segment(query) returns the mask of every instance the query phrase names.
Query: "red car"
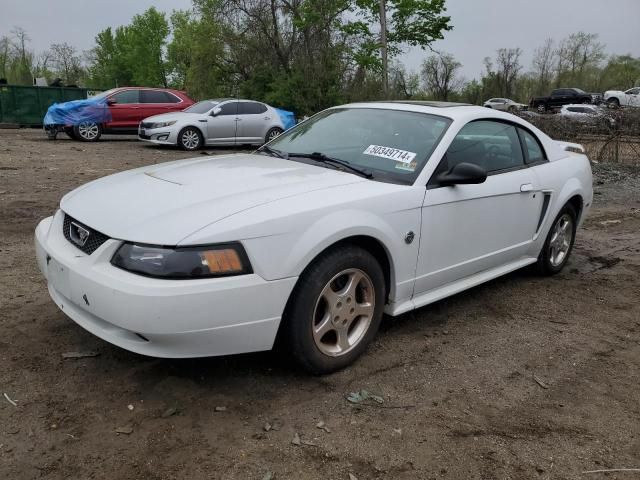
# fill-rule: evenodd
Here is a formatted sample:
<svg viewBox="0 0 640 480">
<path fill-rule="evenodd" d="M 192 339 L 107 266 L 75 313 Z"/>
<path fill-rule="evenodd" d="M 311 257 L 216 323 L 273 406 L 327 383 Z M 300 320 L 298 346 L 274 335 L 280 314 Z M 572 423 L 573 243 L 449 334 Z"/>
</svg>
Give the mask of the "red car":
<svg viewBox="0 0 640 480">
<path fill-rule="evenodd" d="M 181 90 L 139 87 L 123 87 L 109 90 L 88 99 L 75 101 L 52 105 L 44 118 L 44 127 L 50 137 L 55 137 L 58 132 L 63 131 L 72 138 L 84 141 L 97 141 L 103 133 L 108 134 L 137 134 L 138 125 L 145 118 L 163 113 L 181 111 L 195 103 Z"/>
</svg>

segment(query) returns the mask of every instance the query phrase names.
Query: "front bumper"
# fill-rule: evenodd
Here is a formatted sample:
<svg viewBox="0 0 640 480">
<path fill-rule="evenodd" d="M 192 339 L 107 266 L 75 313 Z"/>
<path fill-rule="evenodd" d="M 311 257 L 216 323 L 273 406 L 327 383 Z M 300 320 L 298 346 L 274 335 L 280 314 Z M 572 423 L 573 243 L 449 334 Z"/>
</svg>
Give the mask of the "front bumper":
<svg viewBox="0 0 640 480">
<path fill-rule="evenodd" d="M 177 145 L 177 132 L 168 129 L 167 127 L 154 129 L 145 129 L 139 126 L 138 133 L 139 139 L 145 141 L 157 144 L 168 145 Z"/>
<path fill-rule="evenodd" d="M 168 280 L 148 278 L 127 272 L 111 265 L 110 260 L 122 241 L 109 239 L 91 255 L 86 255 L 69 242 L 62 234 L 63 213 L 59 210 L 56 215 L 42 220 L 36 228 L 35 243 L 38 266 L 47 280 L 50 295 L 62 311 L 86 330 L 111 343 L 134 352 L 156 357 L 180 358 L 224 355 L 272 349 L 284 307 L 297 279 L 293 277 L 274 281 L 266 281 L 256 274 L 197 280 Z"/>
</svg>

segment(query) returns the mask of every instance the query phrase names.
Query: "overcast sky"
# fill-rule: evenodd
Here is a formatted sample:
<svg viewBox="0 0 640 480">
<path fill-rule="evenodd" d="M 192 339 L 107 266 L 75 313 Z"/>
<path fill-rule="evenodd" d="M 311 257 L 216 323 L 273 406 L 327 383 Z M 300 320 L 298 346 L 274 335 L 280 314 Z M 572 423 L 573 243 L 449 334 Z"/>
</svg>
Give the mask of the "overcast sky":
<svg viewBox="0 0 640 480">
<path fill-rule="evenodd" d="M 447 0 L 448 13 L 451 17 L 454 30 L 445 34 L 445 39 L 434 44 L 434 48 L 452 53 L 464 65 L 463 74 L 469 79 L 480 75 L 484 57 L 494 55 L 496 49 L 504 47 L 521 47 L 524 52 L 523 62 L 529 68 L 533 52 L 548 37 L 559 39 L 579 30 L 600 35 L 600 41 L 606 44 L 608 53 L 640 55 L 640 0 Z M 41 0 L 0 0 L 0 36 L 9 34 L 13 26 L 20 26 L 27 31 L 31 39 L 31 47 L 37 51 L 46 50 L 51 43 L 68 42 L 83 51 L 92 47 L 96 33 L 107 27 L 129 23 L 132 16 L 154 6 L 160 10 L 170 12 L 174 9 L 190 8 L 190 0 L 111 0 L 107 2 L 94 0 L 67 0 L 56 2 Z M 401 57 L 409 69 L 417 70 L 426 53 L 420 49 L 413 49 Z"/>
</svg>

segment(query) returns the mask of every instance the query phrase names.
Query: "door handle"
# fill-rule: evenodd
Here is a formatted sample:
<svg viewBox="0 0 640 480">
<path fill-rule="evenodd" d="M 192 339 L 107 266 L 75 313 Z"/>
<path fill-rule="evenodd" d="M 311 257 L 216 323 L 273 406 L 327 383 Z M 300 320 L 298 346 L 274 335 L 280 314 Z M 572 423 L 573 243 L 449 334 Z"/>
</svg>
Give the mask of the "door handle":
<svg viewBox="0 0 640 480">
<path fill-rule="evenodd" d="M 520 187 L 520 192 L 522 192 L 524 193 L 533 191 L 533 185 L 530 183 L 526 183 L 528 184 L 522 184 Z"/>
<path fill-rule="evenodd" d="M 268 117 L 264 117 L 264 120 L 269 120 L 272 118 Z"/>
</svg>

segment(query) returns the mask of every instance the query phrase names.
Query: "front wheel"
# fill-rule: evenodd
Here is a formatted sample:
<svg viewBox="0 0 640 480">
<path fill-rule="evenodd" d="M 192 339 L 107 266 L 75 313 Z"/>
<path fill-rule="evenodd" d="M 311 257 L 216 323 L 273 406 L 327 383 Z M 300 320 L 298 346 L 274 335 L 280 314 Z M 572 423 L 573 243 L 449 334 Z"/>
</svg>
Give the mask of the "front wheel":
<svg viewBox="0 0 640 480">
<path fill-rule="evenodd" d="M 265 143 L 266 143 L 274 139 L 283 133 L 283 129 L 276 127 L 270 129 L 267 133 L 265 137 Z"/>
<path fill-rule="evenodd" d="M 377 332 L 382 318 L 385 295 L 384 274 L 378 261 L 367 251 L 355 246 L 347 245 L 327 252 L 314 261 L 302 274 L 287 305 L 283 319 L 283 334 L 288 351 L 303 368 L 314 374 L 324 374 L 339 370 L 351 364 L 362 354 Z"/>
<path fill-rule="evenodd" d="M 620 107 L 620 103 L 618 99 L 616 98 L 611 98 L 607 100 L 607 106 L 610 108 L 618 108 Z"/>
<path fill-rule="evenodd" d="M 178 139 L 178 145 L 183 149 L 188 151 L 192 151 L 197 150 L 202 147 L 203 143 L 202 135 L 199 130 L 193 127 L 186 127 L 179 132 Z"/>
<path fill-rule="evenodd" d="M 101 126 L 95 122 L 84 121 L 73 127 L 73 133 L 76 139 L 87 142 L 95 142 L 99 140 L 101 136 L 102 132 Z"/>
<path fill-rule="evenodd" d="M 571 204 L 566 204 L 559 213 L 555 219 L 550 230 L 536 264 L 537 270 L 544 275 L 553 275 L 559 273 L 564 267 L 568 261 L 574 245 L 577 225 L 577 214 L 574 208 Z"/>
</svg>

